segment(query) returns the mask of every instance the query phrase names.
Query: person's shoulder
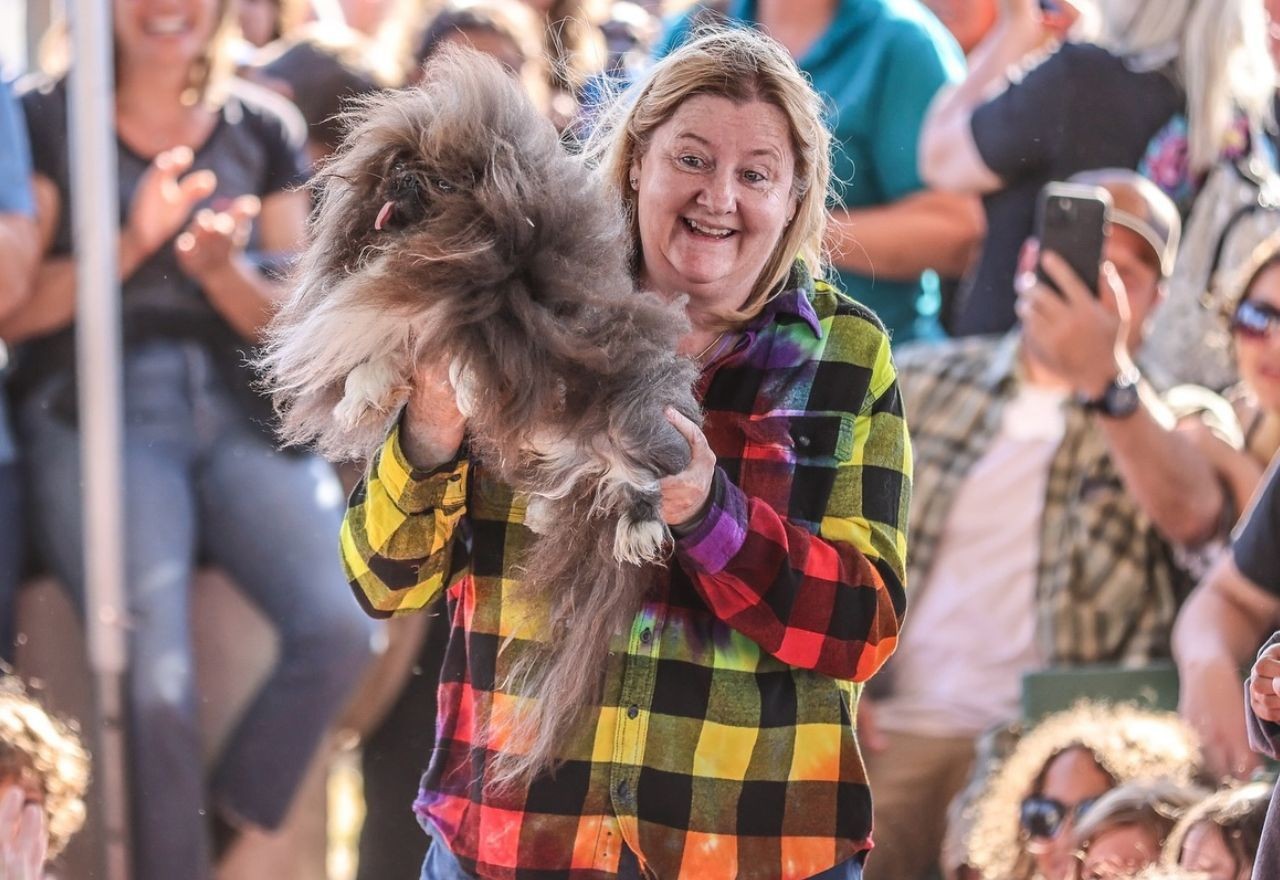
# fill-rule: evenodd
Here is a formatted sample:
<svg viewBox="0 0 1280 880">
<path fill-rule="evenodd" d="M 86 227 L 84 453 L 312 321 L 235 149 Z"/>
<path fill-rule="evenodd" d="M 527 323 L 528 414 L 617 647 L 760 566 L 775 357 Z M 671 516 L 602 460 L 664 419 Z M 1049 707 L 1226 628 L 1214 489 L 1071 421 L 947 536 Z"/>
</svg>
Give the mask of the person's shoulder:
<svg viewBox="0 0 1280 880">
<path fill-rule="evenodd" d="M 954 44 L 954 38 L 936 16 L 929 12 L 926 6 L 916 0 L 878 0 L 874 23 L 878 31 L 885 39 L 902 42 L 908 46 L 923 47 L 927 46 L 951 48 Z"/>
<path fill-rule="evenodd" d="M 307 131 L 306 124 L 300 112 L 287 98 L 267 88 L 240 77 L 232 77 L 228 84 L 223 112 L 228 121 L 234 125 L 244 125 L 256 131 L 283 138 L 291 144 L 299 146 L 306 141 Z"/>
<path fill-rule="evenodd" d="M 13 91 L 29 117 L 36 113 L 64 113 L 67 99 L 67 83 L 65 77 L 55 77 L 42 73 L 32 73 L 23 76 L 13 83 Z"/>
<path fill-rule="evenodd" d="M 820 323 L 832 320 L 841 325 L 842 329 L 855 328 L 871 337 L 882 338 L 887 342 L 889 334 L 878 316 L 868 307 L 847 294 L 830 281 L 823 279 L 814 279 L 809 296 Z"/>
</svg>

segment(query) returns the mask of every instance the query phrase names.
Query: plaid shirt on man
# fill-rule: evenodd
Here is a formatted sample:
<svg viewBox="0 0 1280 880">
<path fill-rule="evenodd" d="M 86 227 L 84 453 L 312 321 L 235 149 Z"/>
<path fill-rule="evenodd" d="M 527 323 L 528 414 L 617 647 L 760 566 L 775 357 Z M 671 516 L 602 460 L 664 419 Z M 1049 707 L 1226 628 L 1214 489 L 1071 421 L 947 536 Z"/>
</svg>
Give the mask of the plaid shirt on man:
<svg viewBox="0 0 1280 880">
<path fill-rule="evenodd" d="M 678 540 L 674 559 L 627 633 L 619 634 L 606 671 L 603 704 L 562 749 L 563 763 L 554 775 L 499 795 L 484 790 L 487 749 L 500 748 L 501 718 L 515 703 L 502 684 L 525 643 L 512 632 L 529 637 L 515 564 L 530 536 L 523 524 L 525 502 L 464 456 L 428 474 L 410 468 L 394 433 L 350 505 L 342 533 L 343 557 L 356 593 L 371 614 L 382 616 L 420 609 L 444 588 L 452 627 L 440 687 L 437 745 L 415 809 L 469 871 L 492 878 L 592 878 L 616 875 L 623 841 L 658 878 L 803 878 L 819 873 L 870 848 L 871 799 L 851 724 L 861 686 L 893 652 L 905 604 L 905 555 L 911 459 L 887 337 L 869 312 L 798 269 L 789 285 L 744 332 L 733 351 L 704 371 L 701 386 L 707 440 L 718 457 L 711 510 L 696 530 Z"/>
<path fill-rule="evenodd" d="M 1174 550 L 1123 483 L 1101 432 L 1079 405 L 1067 403 L 1065 434 L 1051 462 L 1040 528 L 1039 559 L 1034 579 L 1039 652 L 1051 666 L 1102 663 L 1137 665 L 1168 654 L 1172 626 L 1179 605 L 1192 585 Z M 910 580 L 923 590 L 957 491 L 973 466 L 991 446 L 1003 418 L 1004 405 L 1017 394 L 1019 335 L 1016 331 L 1001 337 L 974 337 L 933 345 L 909 346 L 898 353 L 900 383 L 915 450 L 914 488 L 917 501 L 911 512 Z"/>
</svg>

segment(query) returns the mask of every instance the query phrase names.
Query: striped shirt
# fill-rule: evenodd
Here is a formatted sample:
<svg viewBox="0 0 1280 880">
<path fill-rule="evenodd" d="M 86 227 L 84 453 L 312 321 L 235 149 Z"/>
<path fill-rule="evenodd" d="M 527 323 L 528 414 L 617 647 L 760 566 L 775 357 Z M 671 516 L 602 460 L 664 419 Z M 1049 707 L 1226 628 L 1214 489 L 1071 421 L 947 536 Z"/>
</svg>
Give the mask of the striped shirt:
<svg viewBox="0 0 1280 880">
<path fill-rule="evenodd" d="M 522 525 L 526 502 L 461 452 L 456 460 L 428 473 L 410 467 L 394 432 L 351 501 L 341 537 L 343 559 L 359 600 L 376 617 L 417 610 L 445 589 L 451 631 L 440 685 L 437 745 L 415 806 L 420 818 L 471 873 L 494 878 L 589 878 L 614 876 L 624 841 L 648 871 L 662 878 L 804 878 L 860 855 L 870 848 L 871 798 L 852 726 L 860 688 L 893 652 L 904 610 L 906 537 L 911 458 L 887 337 L 872 314 L 798 267 L 789 284 L 743 332 L 732 350 L 704 369 L 698 391 L 706 414 L 704 432 L 718 459 L 709 512 L 697 527 L 677 540 L 671 565 L 654 571 L 656 585 L 627 632 L 617 634 L 606 671 L 602 703 L 563 746 L 559 770 L 519 789 L 493 793 L 484 787 L 488 754 L 502 748 L 502 717 L 516 701 L 502 686 L 520 650 L 539 635 L 519 601 L 517 562 L 532 534 Z"/>
</svg>

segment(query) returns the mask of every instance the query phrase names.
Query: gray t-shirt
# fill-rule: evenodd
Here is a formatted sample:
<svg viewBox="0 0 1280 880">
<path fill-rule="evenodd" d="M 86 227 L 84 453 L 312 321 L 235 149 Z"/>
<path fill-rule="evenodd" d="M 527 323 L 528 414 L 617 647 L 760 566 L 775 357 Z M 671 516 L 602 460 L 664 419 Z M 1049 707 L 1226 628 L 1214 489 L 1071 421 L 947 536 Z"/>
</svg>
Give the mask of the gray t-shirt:
<svg viewBox="0 0 1280 880">
<path fill-rule="evenodd" d="M 217 190 L 198 207 L 224 208 L 237 196 L 250 194 L 262 197 L 303 184 L 307 174 L 304 154 L 305 126 L 295 108 L 282 98 L 249 83 L 235 79 L 210 136 L 196 150 L 191 170 L 211 169 L 217 176 Z M 218 362 L 226 367 L 227 382 L 244 393 L 244 400 L 256 409 L 247 371 L 242 367 L 248 343 L 241 340 L 203 294 L 199 286 L 180 270 L 171 240 L 159 249 L 122 284 L 122 313 L 126 351 L 130 345 L 151 338 L 196 339 L 208 345 Z M 36 172 L 50 179 L 58 189 L 61 208 L 50 252 L 53 257 L 72 253 L 72 191 L 68 151 L 66 80 L 28 91 L 23 98 Z M 73 333 L 70 327 L 24 345 L 14 383 L 21 394 L 51 375 L 74 369 Z M 118 140 L 119 162 L 120 223 L 124 224 L 139 180 L 154 157 L 140 156 Z M 260 250 L 256 230 L 247 248 L 252 255 Z"/>
</svg>

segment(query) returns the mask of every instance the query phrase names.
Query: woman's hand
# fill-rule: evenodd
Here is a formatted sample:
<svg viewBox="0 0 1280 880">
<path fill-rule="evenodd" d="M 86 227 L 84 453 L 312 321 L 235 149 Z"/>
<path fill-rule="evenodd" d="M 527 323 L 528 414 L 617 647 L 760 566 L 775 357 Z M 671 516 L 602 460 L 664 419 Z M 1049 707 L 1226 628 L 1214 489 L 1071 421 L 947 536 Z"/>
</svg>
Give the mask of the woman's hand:
<svg viewBox="0 0 1280 880">
<path fill-rule="evenodd" d="M 1252 669 L 1248 687 L 1250 704 L 1258 718 L 1266 722 L 1280 723 L 1280 643 L 1269 647 L 1259 656 Z"/>
<path fill-rule="evenodd" d="M 429 470 L 449 461 L 457 454 L 465 433 L 466 421 L 457 405 L 457 396 L 450 378 L 447 365 L 436 363 L 421 367 L 414 378 L 413 388 L 401 419 L 401 445 L 411 464 L 420 469 Z"/>
<path fill-rule="evenodd" d="M 123 268 L 128 275 L 174 236 L 188 221 L 196 205 L 213 193 L 217 182 L 215 173 L 207 169 L 184 175 L 193 160 L 193 153 L 188 147 L 178 147 L 159 154 L 139 180 L 134 193 L 122 239 L 125 256 Z"/>
<path fill-rule="evenodd" d="M 42 880 L 48 839 L 44 811 L 39 805 L 26 802 L 26 794 L 20 786 L 9 785 L 0 799 L 0 880 Z"/>
<path fill-rule="evenodd" d="M 234 259 L 242 253 L 248 242 L 254 220 L 260 211 L 261 203 L 256 196 L 246 195 L 234 199 L 226 210 L 218 211 L 207 209 L 199 211 L 176 241 L 175 247 L 180 267 L 192 279 L 204 283 L 221 271 L 230 267 Z"/>
<path fill-rule="evenodd" d="M 692 455 L 691 461 L 684 471 L 662 479 L 659 483 L 662 499 L 662 515 L 665 522 L 675 528 L 691 526 L 702 517 L 709 502 L 717 459 L 707 442 L 704 434 L 697 425 L 673 408 L 668 408 L 665 413 L 668 420 L 689 443 Z"/>
</svg>

